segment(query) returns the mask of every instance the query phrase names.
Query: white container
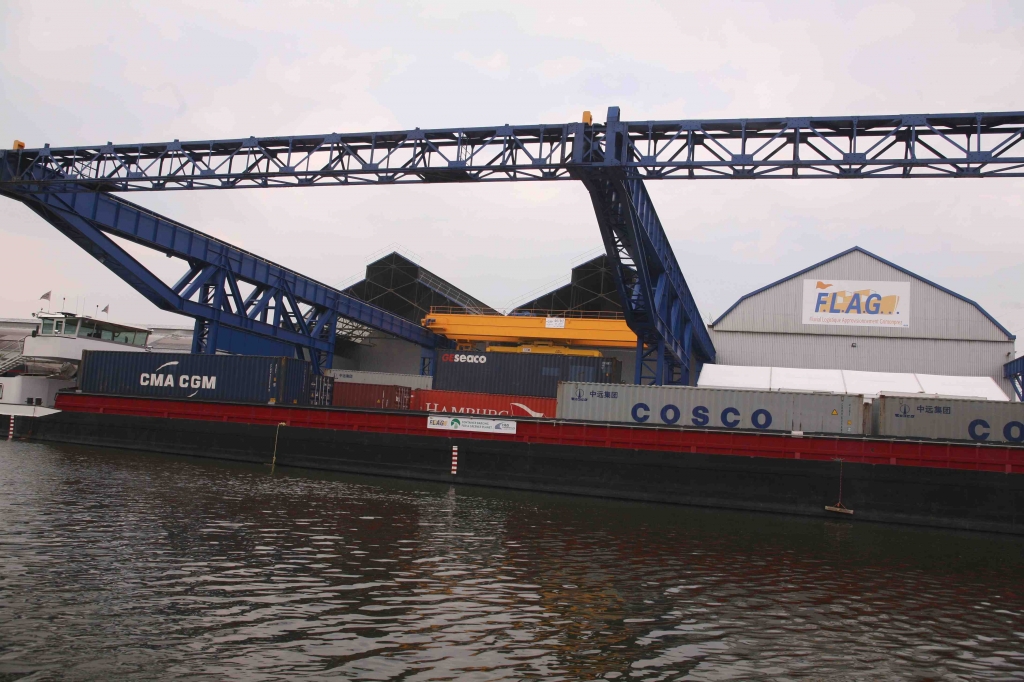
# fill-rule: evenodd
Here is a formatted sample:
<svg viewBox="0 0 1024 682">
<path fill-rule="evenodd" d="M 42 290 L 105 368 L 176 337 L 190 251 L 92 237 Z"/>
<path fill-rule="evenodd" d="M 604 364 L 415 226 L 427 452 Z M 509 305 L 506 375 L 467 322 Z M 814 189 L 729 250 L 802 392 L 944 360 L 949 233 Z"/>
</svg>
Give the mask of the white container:
<svg viewBox="0 0 1024 682">
<path fill-rule="evenodd" d="M 972 400 L 882 395 L 875 403 L 876 412 L 873 417 L 875 435 L 922 439 L 963 440 L 978 442 L 1024 445 L 1024 404 L 985 400 Z"/>
<path fill-rule="evenodd" d="M 354 370 L 329 369 L 325 372 L 339 382 L 380 385 L 404 386 L 416 389 L 431 389 L 433 385 L 433 377 L 420 375 L 393 373 L 358 371 Z"/>
<path fill-rule="evenodd" d="M 860 435 L 864 431 L 864 405 L 862 396 L 701 388 L 680 386 L 646 386 L 565 382 L 559 385 L 557 415 L 560 419 L 641 424 L 659 424 L 703 428 L 746 429 L 754 431 L 820 433 Z"/>
</svg>

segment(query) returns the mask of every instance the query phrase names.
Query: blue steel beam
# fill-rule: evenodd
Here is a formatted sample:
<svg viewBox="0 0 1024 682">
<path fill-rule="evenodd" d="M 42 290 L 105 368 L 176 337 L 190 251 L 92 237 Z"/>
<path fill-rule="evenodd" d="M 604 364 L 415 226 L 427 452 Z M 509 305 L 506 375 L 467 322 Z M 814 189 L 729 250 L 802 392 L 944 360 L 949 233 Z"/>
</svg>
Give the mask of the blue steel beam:
<svg viewBox="0 0 1024 682">
<path fill-rule="evenodd" d="M 9 197 L 20 200 L 91 254 L 160 308 L 188 315 L 197 319 L 194 352 L 213 353 L 217 348 L 217 333 L 222 325 L 297 346 L 320 368 L 329 368 L 333 353 L 335 320 L 340 316 L 433 349 L 442 339 L 426 329 L 264 259 L 112 195 L 97 193 L 39 191 L 35 192 L 4 192 Z M 189 262 L 189 271 L 173 286 L 166 285 L 106 236 L 117 236 Z M 242 297 L 238 282 L 254 287 L 247 297 Z"/>
<path fill-rule="evenodd" d="M 846 117 L 800 117 L 616 122 L 612 125 L 574 123 L 439 129 L 172 142 L 12 150 L 2 152 L 4 164 L 13 173 L 0 184 L 39 182 L 39 171 L 50 171 L 49 183 L 76 182 L 66 191 L 136 191 L 483 181 L 569 180 L 571 166 L 603 164 L 607 145 L 613 148 L 613 157 L 645 179 L 670 179 L 1010 177 L 1024 177 L 1024 111 Z"/>
<path fill-rule="evenodd" d="M 694 380 L 702 363 L 714 361 L 714 349 L 643 184 L 643 179 L 798 179 L 1024 177 L 1024 112 L 621 122 L 614 106 L 604 126 L 579 123 L 257 138 L 39 149 L 2 152 L 0 191 L 101 192 L 451 182 L 583 180 L 591 194 L 609 257 L 614 261 L 629 324 L 638 335 L 637 379 L 656 383 Z M 266 318 L 266 296 L 256 306 Z M 282 305 L 274 305 L 275 328 Z"/>
<path fill-rule="evenodd" d="M 691 384 L 696 380 L 701 364 L 715 360 L 715 350 L 650 197 L 638 173 L 613 154 L 618 150 L 607 147 L 600 166 L 573 168 L 573 175 L 584 183 L 590 193 L 606 250 L 613 267 L 627 322 L 638 338 L 635 383 L 672 384 Z M 608 128 L 615 132 L 618 112 L 614 107 L 609 113 Z"/>
<path fill-rule="evenodd" d="M 1004 364 L 1004 377 L 1010 380 L 1019 401 L 1024 402 L 1024 356 Z"/>
</svg>

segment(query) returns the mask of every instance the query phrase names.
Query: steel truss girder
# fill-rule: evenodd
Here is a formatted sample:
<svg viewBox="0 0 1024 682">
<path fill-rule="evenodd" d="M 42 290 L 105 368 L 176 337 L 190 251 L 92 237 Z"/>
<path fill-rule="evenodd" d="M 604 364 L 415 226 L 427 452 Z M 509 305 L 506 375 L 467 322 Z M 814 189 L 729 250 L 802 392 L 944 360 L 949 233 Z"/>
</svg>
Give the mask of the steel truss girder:
<svg viewBox="0 0 1024 682">
<path fill-rule="evenodd" d="M 1024 177 L 1024 112 L 620 122 L 617 107 L 612 107 L 605 125 L 569 124 L 484 127 L 158 143 L 0 151 L 0 192 L 13 196 L 57 194 L 74 207 L 73 193 L 337 185 L 582 179 L 591 192 L 608 255 L 615 261 L 618 286 L 630 325 L 639 336 L 637 376 L 655 382 L 689 381 L 715 353 L 643 185 L 643 179 L 735 179 L 1003 177 Z M 214 260 L 196 260 L 201 266 L 224 270 L 221 298 L 205 306 L 219 314 L 250 310 L 244 319 L 261 318 L 272 308 L 276 333 L 309 333 L 303 316 L 281 316 L 282 296 L 263 290 L 242 302 L 231 277 L 244 277 L 229 259 L 227 267 Z M 88 194 L 98 205 L 129 206 L 152 219 L 154 214 L 104 194 Z M 177 235 L 183 230 L 214 243 L 209 237 L 156 216 Z M 120 268 L 140 287 L 150 286 L 132 267 Z M 347 317 L 378 329 L 393 322 L 367 322 L 356 314 Z M 130 229 L 110 232 L 131 239 L 139 236 Z M 424 338 L 420 345 L 434 347 L 437 339 Z M 154 236 L 150 248 L 166 249 Z M 191 272 L 186 288 L 203 272 Z"/>
<path fill-rule="evenodd" d="M 642 180 L 631 170 L 612 165 L 604 168 L 575 171 L 590 193 L 607 254 L 614 271 L 627 324 L 638 336 L 635 383 L 690 383 L 694 362 L 714 362 L 715 350 Z"/>
<path fill-rule="evenodd" d="M 4 163 L 14 174 L 0 183 L 38 182 L 43 171 L 49 183 L 76 182 L 67 191 L 151 191 L 155 190 L 484 181 L 569 180 L 572 166 L 602 164 L 605 156 L 615 157 L 645 179 L 866 178 L 981 177 L 1024 176 L 1024 112 L 846 116 L 619 122 L 591 125 L 579 123 L 440 129 L 132 144 L 116 144 L 3 151 Z"/>
<path fill-rule="evenodd" d="M 22 202 L 90 253 L 158 307 L 192 316 L 197 320 L 193 351 L 215 353 L 219 328 L 223 325 L 298 347 L 300 355 L 322 369 L 330 367 L 334 350 L 336 320 L 341 316 L 433 349 L 441 339 L 432 332 L 300 275 L 119 198 L 102 193 L 54 192 L 4 192 Z M 111 240 L 106 234 L 115 235 L 189 262 L 189 271 L 174 285 L 169 287 Z M 253 286 L 252 292 L 243 299 L 238 282 Z"/>
<path fill-rule="evenodd" d="M 1004 364 L 1004 377 L 1010 380 L 1019 401 L 1024 402 L 1024 356 Z"/>
<path fill-rule="evenodd" d="M 23 203 L 98 260 L 158 307 L 162 309 L 187 315 L 198 320 L 193 342 L 195 352 L 212 353 L 216 351 L 217 334 L 221 326 L 231 327 L 307 350 L 303 355 L 321 369 L 329 368 L 333 355 L 334 338 L 326 334 L 317 338 L 282 327 L 276 327 L 264 321 L 251 319 L 231 309 L 225 302 L 223 285 L 219 290 L 215 284 L 204 286 L 193 300 L 181 296 L 142 265 L 95 225 L 74 211 L 56 201 L 54 195 L 43 195 L 47 201 L 22 198 Z M 211 280 L 227 278 L 222 268 L 211 271 Z M 91 195 L 79 194 L 79 198 Z"/>
</svg>

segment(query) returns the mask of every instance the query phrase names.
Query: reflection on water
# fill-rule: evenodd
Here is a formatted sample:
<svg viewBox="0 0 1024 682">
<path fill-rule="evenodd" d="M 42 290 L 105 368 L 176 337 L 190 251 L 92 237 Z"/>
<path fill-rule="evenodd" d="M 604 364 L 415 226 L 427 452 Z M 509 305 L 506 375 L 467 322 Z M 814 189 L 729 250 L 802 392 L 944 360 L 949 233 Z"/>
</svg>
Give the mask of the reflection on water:
<svg viewBox="0 0 1024 682">
<path fill-rule="evenodd" d="M 168 679 L 209 675 L 211 679 L 642 679 L 1021 679 L 1024 672 L 1024 539 L 530 494 L 246 466 L 103 449 L 0 442 L 0 679 Z"/>
</svg>

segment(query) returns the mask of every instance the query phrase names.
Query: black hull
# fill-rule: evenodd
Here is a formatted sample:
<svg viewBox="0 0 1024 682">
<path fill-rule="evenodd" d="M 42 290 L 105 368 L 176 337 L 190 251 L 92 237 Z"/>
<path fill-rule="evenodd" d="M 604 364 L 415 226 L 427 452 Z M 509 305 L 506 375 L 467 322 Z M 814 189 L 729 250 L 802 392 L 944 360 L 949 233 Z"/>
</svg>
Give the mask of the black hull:
<svg viewBox="0 0 1024 682">
<path fill-rule="evenodd" d="M 842 469 L 842 503 L 855 512 L 851 517 L 824 510 L 838 501 L 841 465 L 837 462 L 573 446 L 372 432 L 290 427 L 269 426 L 104 414 L 65 412 L 43 418 L 17 420 L 17 436 L 44 441 L 93 445 L 211 458 L 293 467 L 535 491 L 779 513 L 1017 534 L 1024 534 L 1024 476 L 1017 474 L 844 462 Z M 458 473 L 451 475 L 452 445 L 458 445 Z"/>
</svg>

